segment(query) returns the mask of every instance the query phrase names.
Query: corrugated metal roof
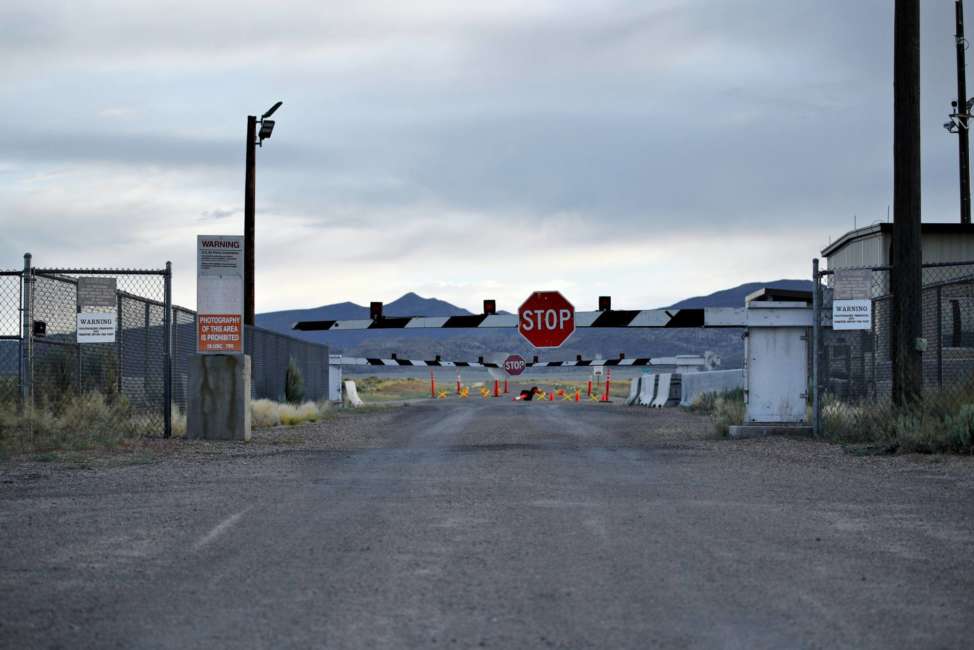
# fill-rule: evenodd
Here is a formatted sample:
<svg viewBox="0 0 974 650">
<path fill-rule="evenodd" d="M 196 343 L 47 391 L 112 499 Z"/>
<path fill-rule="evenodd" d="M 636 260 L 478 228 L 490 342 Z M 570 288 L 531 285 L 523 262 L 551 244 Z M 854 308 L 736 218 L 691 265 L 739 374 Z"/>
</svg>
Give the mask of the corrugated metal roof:
<svg viewBox="0 0 974 650">
<path fill-rule="evenodd" d="M 879 233 L 892 234 L 893 223 L 879 223 L 849 231 L 821 251 L 822 256 L 827 257 L 854 241 Z M 920 226 L 922 234 L 957 234 L 974 236 L 974 224 L 946 223 L 925 223 Z"/>
</svg>

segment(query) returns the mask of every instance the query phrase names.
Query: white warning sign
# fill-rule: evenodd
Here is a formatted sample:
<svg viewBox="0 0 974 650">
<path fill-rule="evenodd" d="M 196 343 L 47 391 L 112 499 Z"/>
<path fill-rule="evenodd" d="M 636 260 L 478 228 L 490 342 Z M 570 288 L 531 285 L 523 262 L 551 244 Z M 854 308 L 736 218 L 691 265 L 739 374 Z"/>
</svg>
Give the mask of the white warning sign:
<svg viewBox="0 0 974 650">
<path fill-rule="evenodd" d="M 117 324 L 115 312 L 82 312 L 77 314 L 77 344 L 102 343 L 114 343 L 116 339 L 116 330 Z"/>
<path fill-rule="evenodd" d="M 870 330 L 872 326 L 872 301 L 868 299 L 858 299 L 854 300 L 833 300 L 832 326 L 834 330 Z"/>
</svg>

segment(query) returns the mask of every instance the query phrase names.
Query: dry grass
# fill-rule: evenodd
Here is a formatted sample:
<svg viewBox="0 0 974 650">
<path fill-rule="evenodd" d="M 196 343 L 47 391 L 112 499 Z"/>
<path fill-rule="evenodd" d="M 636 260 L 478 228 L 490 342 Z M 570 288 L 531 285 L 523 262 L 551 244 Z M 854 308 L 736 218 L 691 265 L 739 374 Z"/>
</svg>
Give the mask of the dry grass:
<svg viewBox="0 0 974 650">
<path fill-rule="evenodd" d="M 946 391 L 929 391 L 920 403 L 911 407 L 898 409 L 885 402 L 851 405 L 832 399 L 825 402 L 822 408 L 822 430 L 825 435 L 837 442 L 878 446 L 888 451 L 927 453 L 974 453 L 974 381 L 962 388 Z"/>
<path fill-rule="evenodd" d="M 157 432 L 159 424 L 156 415 L 135 409 L 124 397 L 115 396 L 109 397 L 97 392 L 67 397 L 56 406 L 37 407 L 25 413 L 19 413 L 14 403 L 0 404 L 0 454 L 8 454 L 115 447 L 124 441 L 135 440 Z"/>
<path fill-rule="evenodd" d="M 252 426 L 256 428 L 266 428 L 284 425 L 289 426 L 318 421 L 324 417 L 331 410 L 331 404 L 327 402 L 316 403 L 309 401 L 299 405 L 275 402 L 267 399 L 259 399 L 251 402 L 251 410 Z"/>
<path fill-rule="evenodd" d="M 716 433 L 722 436 L 726 436 L 730 426 L 744 424 L 746 407 L 744 399 L 744 392 L 741 388 L 721 393 L 710 392 L 699 395 L 687 410 L 697 413 L 709 415 L 713 422 Z"/>
</svg>

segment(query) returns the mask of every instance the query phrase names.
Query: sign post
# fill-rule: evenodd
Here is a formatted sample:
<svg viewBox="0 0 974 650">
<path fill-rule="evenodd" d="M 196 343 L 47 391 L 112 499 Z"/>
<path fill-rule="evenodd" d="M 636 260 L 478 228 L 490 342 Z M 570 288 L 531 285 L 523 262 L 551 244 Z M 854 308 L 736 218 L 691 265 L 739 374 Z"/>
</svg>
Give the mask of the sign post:
<svg viewBox="0 0 974 650">
<path fill-rule="evenodd" d="M 248 441 L 251 436 L 250 402 L 251 392 L 251 358 L 244 353 L 243 335 L 244 289 L 244 238 L 240 236 L 197 236 L 197 354 L 190 359 L 187 416 L 187 435 L 192 438 Z"/>
<path fill-rule="evenodd" d="M 244 267 L 243 250 L 243 236 L 210 236 L 200 235 L 197 239 L 197 333 L 198 353 L 211 353 L 238 354 L 243 352 Z"/>
<path fill-rule="evenodd" d="M 558 348 L 575 332 L 575 307 L 556 291 L 536 291 L 530 295 L 518 309 L 518 331 L 534 348 Z"/>
</svg>

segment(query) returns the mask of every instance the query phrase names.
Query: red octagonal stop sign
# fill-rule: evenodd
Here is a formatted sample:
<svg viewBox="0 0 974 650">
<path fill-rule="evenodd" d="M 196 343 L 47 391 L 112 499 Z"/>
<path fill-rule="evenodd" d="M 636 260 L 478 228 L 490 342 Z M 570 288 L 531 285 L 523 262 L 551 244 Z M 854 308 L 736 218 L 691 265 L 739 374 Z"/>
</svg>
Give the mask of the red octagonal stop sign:
<svg viewBox="0 0 974 650">
<path fill-rule="evenodd" d="M 575 332 L 575 309 L 558 291 L 536 291 L 518 308 L 518 332 L 536 348 L 555 348 L 560 346 Z"/>
</svg>

